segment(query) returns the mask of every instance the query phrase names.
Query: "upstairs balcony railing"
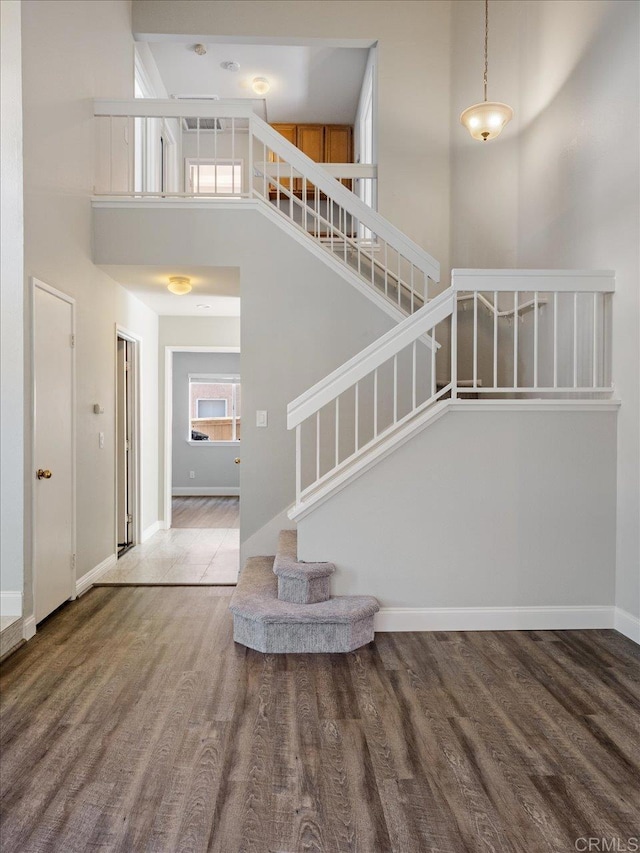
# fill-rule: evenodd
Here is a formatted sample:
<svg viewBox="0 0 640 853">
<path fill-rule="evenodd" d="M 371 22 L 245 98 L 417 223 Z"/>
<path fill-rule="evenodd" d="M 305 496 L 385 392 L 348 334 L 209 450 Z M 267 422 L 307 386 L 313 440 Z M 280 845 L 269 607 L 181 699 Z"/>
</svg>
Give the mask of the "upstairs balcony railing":
<svg viewBox="0 0 640 853">
<path fill-rule="evenodd" d="M 377 170 L 374 164 L 317 164 L 252 112 L 246 101 L 168 100 L 135 99 L 128 101 L 94 101 L 94 111 L 98 122 L 95 196 L 104 198 L 203 201 L 225 199 L 228 203 L 256 198 L 304 234 L 405 315 L 421 308 L 436 293 L 432 288 L 441 276 L 438 262 L 363 201 L 376 193 L 364 191 L 364 184 L 376 182 Z M 344 185 L 349 181 L 354 191 Z"/>
</svg>

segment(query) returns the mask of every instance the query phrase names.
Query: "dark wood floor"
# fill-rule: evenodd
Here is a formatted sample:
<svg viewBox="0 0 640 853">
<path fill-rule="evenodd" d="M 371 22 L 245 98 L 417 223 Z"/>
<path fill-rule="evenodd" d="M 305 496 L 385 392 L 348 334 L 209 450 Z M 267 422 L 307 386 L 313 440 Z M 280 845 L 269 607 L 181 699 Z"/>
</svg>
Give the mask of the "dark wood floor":
<svg viewBox="0 0 640 853">
<path fill-rule="evenodd" d="M 574 852 L 577 837 L 627 838 L 638 834 L 640 807 L 640 649 L 613 631 L 379 634 L 372 645 L 350 655 L 261 655 L 232 644 L 227 591 L 211 588 L 98 588 L 58 612 L 0 668 L 2 712 L 2 852 L 173 851 L 359 851 L 366 853 Z"/>
<path fill-rule="evenodd" d="M 215 497 L 190 497 L 172 497 L 172 527 L 185 528 L 239 528 L 239 498 L 231 496 Z"/>
</svg>

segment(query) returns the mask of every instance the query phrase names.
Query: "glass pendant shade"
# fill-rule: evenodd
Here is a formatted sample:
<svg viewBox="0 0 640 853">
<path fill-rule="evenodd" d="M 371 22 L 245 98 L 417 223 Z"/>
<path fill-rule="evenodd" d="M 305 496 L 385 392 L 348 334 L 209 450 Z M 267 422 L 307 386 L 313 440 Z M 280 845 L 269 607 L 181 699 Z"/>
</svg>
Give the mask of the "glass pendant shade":
<svg viewBox="0 0 640 853">
<path fill-rule="evenodd" d="M 472 137 L 477 140 L 486 141 L 496 138 L 514 115 L 513 110 L 510 106 L 499 102 L 485 101 L 468 107 L 460 115 L 460 123 L 466 127 Z"/>
<path fill-rule="evenodd" d="M 192 289 L 189 277 L 181 276 L 175 276 L 169 278 L 168 290 L 175 295 L 183 295 L 189 293 Z"/>
</svg>

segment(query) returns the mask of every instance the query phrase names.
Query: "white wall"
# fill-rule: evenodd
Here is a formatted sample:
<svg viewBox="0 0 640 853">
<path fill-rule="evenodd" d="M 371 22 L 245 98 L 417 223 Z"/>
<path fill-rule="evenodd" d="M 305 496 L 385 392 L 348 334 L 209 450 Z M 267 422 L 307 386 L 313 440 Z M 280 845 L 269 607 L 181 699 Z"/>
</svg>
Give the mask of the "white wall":
<svg viewBox="0 0 640 853">
<path fill-rule="evenodd" d="M 157 349 L 156 316 L 117 285 L 92 263 L 90 198 L 94 183 L 96 133 L 91 104 L 92 97 L 133 97 L 133 47 L 129 0 L 105 0 L 99 3 L 79 3 L 66 0 L 26 0 L 22 3 L 25 208 L 25 275 L 37 277 L 77 299 L 77 461 L 78 465 L 77 574 L 82 576 L 114 552 L 115 527 L 114 450 L 115 360 L 115 327 L 116 321 L 144 337 L 143 417 L 145 426 L 143 509 L 145 526 L 157 520 L 154 458 L 157 454 L 155 389 Z M 27 546 L 25 581 L 25 614 L 32 610 L 30 556 Z M 25 506 L 29 506 L 32 477 L 27 465 L 25 483 Z M 102 403 L 105 415 L 93 414 L 93 403 Z M 26 388 L 31 386 L 31 367 L 26 362 Z M 105 448 L 99 449 L 98 432 L 105 432 Z M 27 414 L 24 434 L 29 436 L 30 424 Z M 30 531 L 27 517 L 27 544 Z"/>
<path fill-rule="evenodd" d="M 299 557 L 306 561 L 331 560 L 339 567 L 331 582 L 336 594 L 374 594 L 383 607 L 434 608 L 554 606 L 610 606 L 614 605 L 616 412 L 450 411 L 298 523 Z"/>
<path fill-rule="evenodd" d="M 519 180 L 518 265 L 532 266 L 543 256 L 545 265 L 616 269 L 617 288 L 613 303 L 613 374 L 617 395 L 622 401 L 618 425 L 618 489 L 616 605 L 636 616 L 640 616 L 640 265 L 638 247 L 640 228 L 640 139 L 638 111 L 640 100 L 640 6 L 636 3 L 579 2 L 570 10 L 548 3 L 527 5 L 524 29 L 527 34 L 522 57 L 522 113 L 526 126 L 521 135 Z M 569 42 L 572 49 L 571 62 L 558 69 L 553 59 L 555 46 Z M 560 31 L 568 36 L 560 41 Z"/>
<path fill-rule="evenodd" d="M 286 223 L 281 228 L 269 216 L 240 203 L 228 209 L 135 209 L 95 208 L 95 262 L 107 264 L 208 265 L 240 267 L 243 406 L 246 420 L 243 425 L 241 477 L 241 537 L 242 543 L 294 502 L 295 434 L 286 430 L 286 407 L 294 398 L 395 325 L 395 321 L 292 236 Z M 198 336 L 191 332 L 189 318 L 160 318 L 160 345 L 239 346 L 236 318 L 218 318 L 221 334 L 214 329 Z M 268 410 L 268 429 L 255 426 L 255 410 Z M 161 358 L 161 376 L 164 383 L 163 362 Z"/>
<path fill-rule="evenodd" d="M 242 2 L 186 3 L 175 0 L 135 0 L 133 7 L 133 30 L 143 38 L 166 34 L 185 34 L 193 44 L 194 32 L 204 42 L 220 37 L 259 37 L 277 43 L 284 39 L 294 44 L 306 38 L 327 40 L 358 39 L 364 47 L 378 41 L 378 211 L 441 261 L 443 280 L 447 281 L 449 262 L 449 151 L 450 4 L 448 0 L 394 0 L 393 4 L 372 0 L 306 0 L 300 3 L 281 0 L 246 0 Z"/>
<path fill-rule="evenodd" d="M 452 135 L 454 150 L 452 193 L 452 266 L 459 267 L 501 266 L 616 269 L 618 286 L 613 301 L 613 376 L 621 405 L 618 427 L 617 546 L 616 605 L 637 616 L 640 612 L 640 304 L 638 238 L 640 227 L 639 196 L 639 4 L 585 0 L 561 3 L 542 0 L 494 4 L 491 26 L 489 96 L 512 104 L 517 117 L 497 141 L 485 144 L 472 141 L 456 121 L 461 109 L 478 99 L 481 65 L 483 4 L 478 0 L 454 4 L 453 22 Z M 472 59 L 477 75 L 468 67 Z"/>
<path fill-rule="evenodd" d="M 0 592 L 21 593 L 23 586 L 23 431 L 22 416 L 23 404 L 23 248 L 21 50 L 21 8 L 19 0 L 8 0 L 0 4 L 0 180 L 2 189 L 0 217 L 0 289 L 2 397 L 0 417 L 1 465 Z"/>
<path fill-rule="evenodd" d="M 183 494 L 185 489 L 218 489 L 220 494 L 238 494 L 240 484 L 239 467 L 234 461 L 241 452 L 241 442 L 225 446 L 203 441 L 189 445 L 190 427 L 190 396 L 189 375 L 225 375 L 240 376 L 240 353 L 174 352 L 172 366 L 173 380 L 172 419 L 173 423 L 172 446 L 172 485 L 174 492 Z M 193 480 L 189 475 L 191 469 L 196 474 Z"/>
</svg>

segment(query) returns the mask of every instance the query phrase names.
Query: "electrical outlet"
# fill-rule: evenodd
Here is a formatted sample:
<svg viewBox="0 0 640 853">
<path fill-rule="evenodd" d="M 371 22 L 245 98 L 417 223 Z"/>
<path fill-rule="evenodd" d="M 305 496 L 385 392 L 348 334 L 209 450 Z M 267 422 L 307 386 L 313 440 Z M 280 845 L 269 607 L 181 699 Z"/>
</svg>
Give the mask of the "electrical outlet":
<svg viewBox="0 0 640 853">
<path fill-rule="evenodd" d="M 191 479 L 195 479 L 195 471 L 190 471 L 189 474 L 189 478 Z"/>
</svg>

